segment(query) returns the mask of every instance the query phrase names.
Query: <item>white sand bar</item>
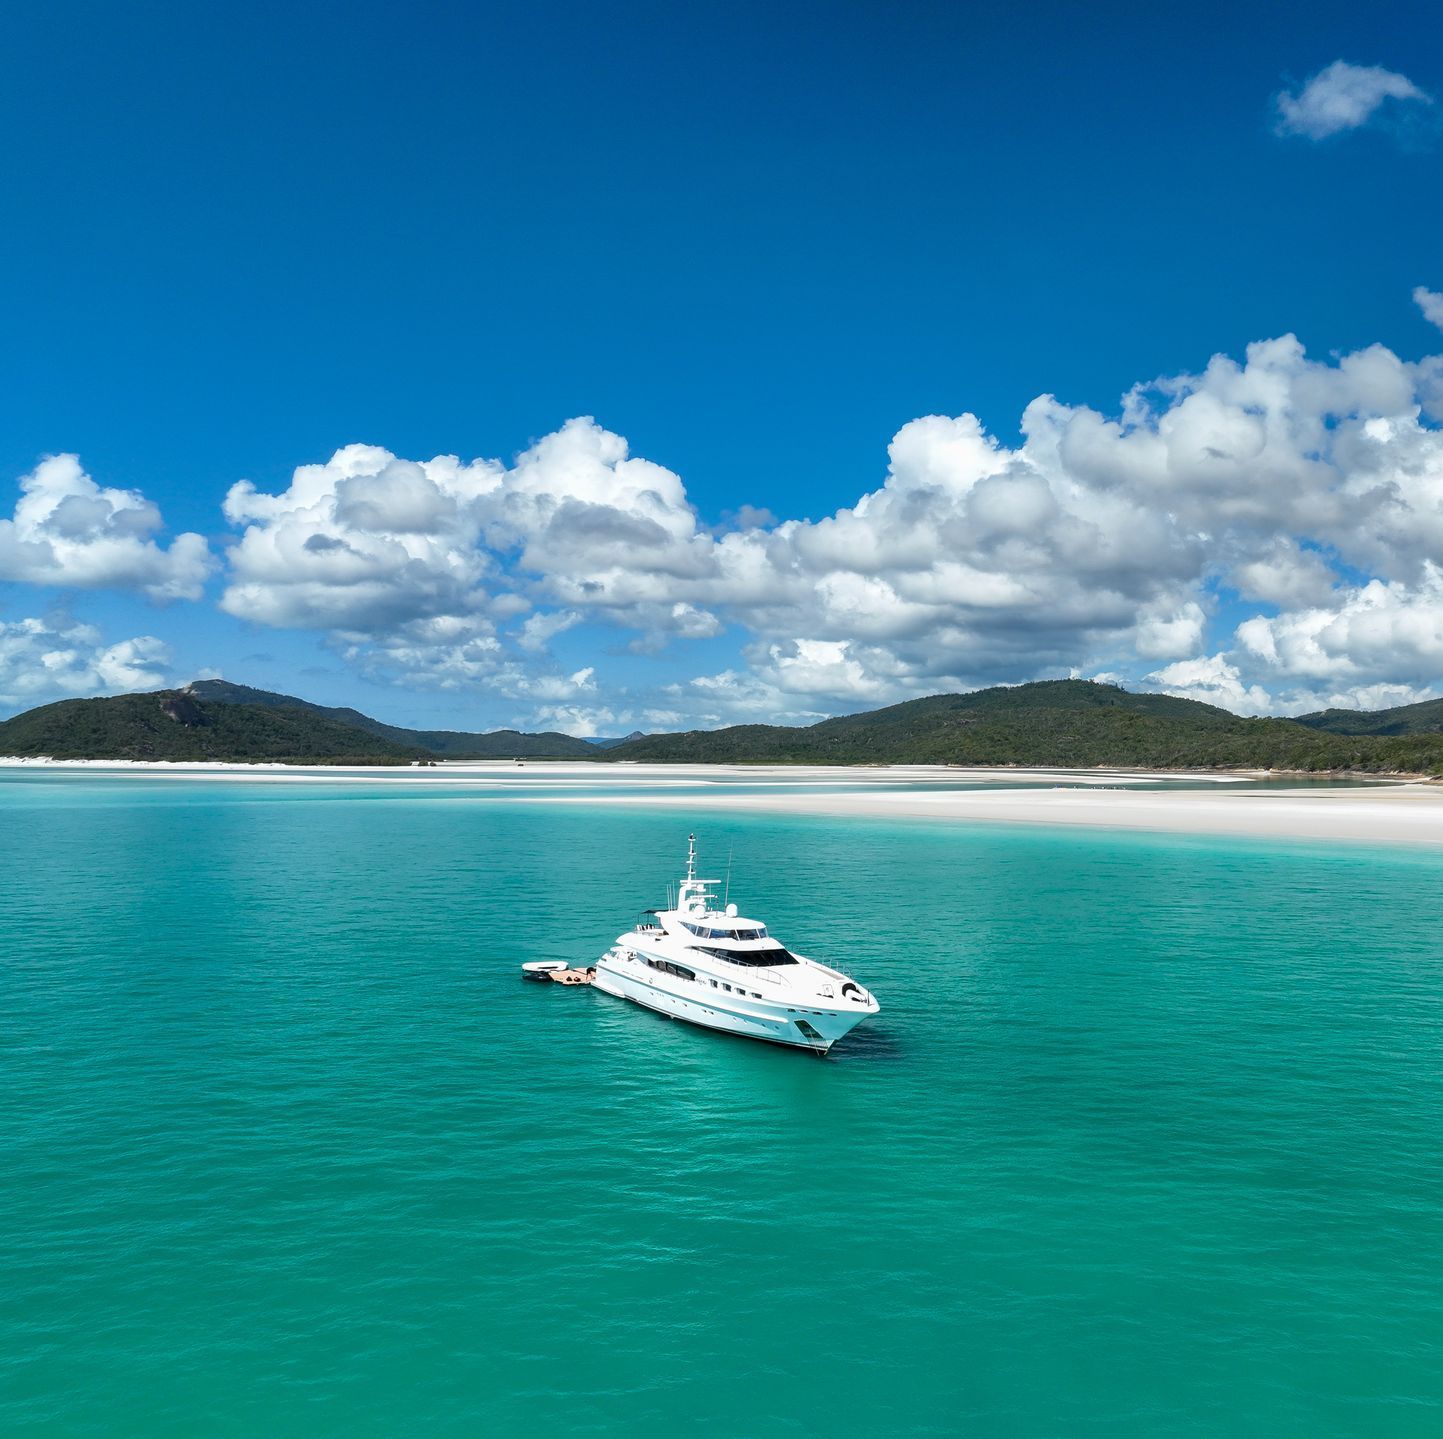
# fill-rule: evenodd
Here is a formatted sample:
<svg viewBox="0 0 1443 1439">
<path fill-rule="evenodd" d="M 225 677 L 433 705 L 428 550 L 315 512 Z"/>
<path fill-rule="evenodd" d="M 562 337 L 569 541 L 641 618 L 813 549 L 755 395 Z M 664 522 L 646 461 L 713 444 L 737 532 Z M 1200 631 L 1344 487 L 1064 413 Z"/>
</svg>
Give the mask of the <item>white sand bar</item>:
<svg viewBox="0 0 1443 1439">
<path fill-rule="evenodd" d="M 664 806 L 684 811 L 733 810 L 867 818 L 1083 826 L 1144 831 L 1307 839 L 1362 843 L 1443 845 L 1443 784 L 1415 781 L 1357 787 L 1261 787 L 1259 772 L 1196 774 L 1136 771 L 905 766 L 852 768 L 827 766 L 610 764 L 590 762 L 506 761 L 453 762 L 425 768 L 87 762 L 0 759 L 0 766 L 119 781 L 174 780 L 374 786 L 414 797 L 431 788 L 449 800 L 474 792 L 492 802 L 546 802 Z M 1203 787 L 1179 790 L 1178 779 Z"/>
<path fill-rule="evenodd" d="M 1443 787 L 1421 782 L 1379 788 L 1297 790 L 1139 791 L 1061 789 L 1046 791 L 1008 789 L 930 792 L 877 790 L 843 794 L 820 791 L 766 795 L 718 792 L 695 795 L 628 796 L 597 794 L 596 803 L 666 805 L 671 807 L 766 811 L 853 817 L 1082 826 L 1143 831 L 1392 844 L 1443 845 Z"/>
</svg>

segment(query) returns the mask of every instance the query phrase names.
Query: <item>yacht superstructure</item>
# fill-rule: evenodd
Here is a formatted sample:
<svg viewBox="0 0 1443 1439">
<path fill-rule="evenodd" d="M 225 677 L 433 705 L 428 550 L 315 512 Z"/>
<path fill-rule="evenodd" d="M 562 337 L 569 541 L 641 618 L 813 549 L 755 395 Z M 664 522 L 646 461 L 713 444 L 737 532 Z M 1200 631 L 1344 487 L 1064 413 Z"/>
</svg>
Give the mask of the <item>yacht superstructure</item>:
<svg viewBox="0 0 1443 1439">
<path fill-rule="evenodd" d="M 880 1011 L 876 998 L 846 975 L 788 951 L 761 922 L 740 917 L 735 904 L 715 905 L 716 881 L 696 877 L 696 836 L 688 836 L 687 870 L 672 909 L 648 910 L 632 930 L 623 934 L 595 966 L 594 986 L 659 1012 L 703 1026 L 824 1054 L 864 1019 Z"/>
</svg>

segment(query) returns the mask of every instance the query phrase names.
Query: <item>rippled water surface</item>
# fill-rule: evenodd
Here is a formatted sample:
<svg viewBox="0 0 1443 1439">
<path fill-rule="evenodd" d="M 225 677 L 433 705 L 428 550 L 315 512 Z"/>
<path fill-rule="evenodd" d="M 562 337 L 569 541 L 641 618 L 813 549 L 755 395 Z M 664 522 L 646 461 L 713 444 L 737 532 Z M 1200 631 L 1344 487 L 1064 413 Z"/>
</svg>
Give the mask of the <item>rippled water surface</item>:
<svg viewBox="0 0 1443 1439">
<path fill-rule="evenodd" d="M 520 983 L 523 959 L 591 959 L 675 877 L 689 819 L 677 810 L 492 801 L 485 796 L 362 784 L 297 786 L 27 775 L 0 780 L 0 1146 L 0 1432 L 69 1435 L 1206 1435 L 1435 1435 L 1443 1425 L 1443 862 L 1431 854 L 1102 833 L 702 813 L 710 869 L 734 846 L 733 896 L 796 947 L 848 969 L 878 994 L 884 1011 L 826 1060 L 688 1029 L 596 992 Z"/>
</svg>

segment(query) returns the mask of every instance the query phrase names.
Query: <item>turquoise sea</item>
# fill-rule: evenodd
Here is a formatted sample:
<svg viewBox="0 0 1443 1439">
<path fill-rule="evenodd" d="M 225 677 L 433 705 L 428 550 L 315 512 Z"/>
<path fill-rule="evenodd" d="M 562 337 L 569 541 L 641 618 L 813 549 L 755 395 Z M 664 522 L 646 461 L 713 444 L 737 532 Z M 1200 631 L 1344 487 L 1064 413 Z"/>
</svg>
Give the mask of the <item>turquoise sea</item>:
<svg viewBox="0 0 1443 1439">
<path fill-rule="evenodd" d="M 1422 852 L 921 822 L 881 822 L 530 801 L 438 785 L 253 783 L 12 772 L 0 777 L 0 1264 L 0 1433 L 60 1435 L 909 1436 L 1436 1435 L 1443 1431 L 1443 856 Z M 825 1060 L 686 1028 L 595 992 L 521 983 L 523 959 L 592 960 L 676 875 L 693 822 L 714 869 L 734 850 L 732 895 L 797 948 L 848 969 L 878 994 L 884 1012 Z"/>
</svg>

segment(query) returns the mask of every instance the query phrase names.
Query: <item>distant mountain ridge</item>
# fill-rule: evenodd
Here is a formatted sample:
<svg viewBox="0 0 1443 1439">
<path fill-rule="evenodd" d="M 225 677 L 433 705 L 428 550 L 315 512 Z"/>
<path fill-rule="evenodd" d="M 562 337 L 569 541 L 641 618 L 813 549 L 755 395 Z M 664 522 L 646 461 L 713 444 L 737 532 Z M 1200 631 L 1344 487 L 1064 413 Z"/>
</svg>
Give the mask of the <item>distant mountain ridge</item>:
<svg viewBox="0 0 1443 1439">
<path fill-rule="evenodd" d="M 0 723 L 0 755 L 68 759 L 331 763 L 411 763 L 430 756 L 419 748 L 402 745 L 307 709 L 204 701 L 184 689 L 101 698 L 62 701 L 34 709 Z"/>
<path fill-rule="evenodd" d="M 930 697 L 802 727 L 747 725 L 718 730 L 647 736 L 609 749 L 609 759 L 668 762 L 909 763 L 1181 769 L 1245 768 L 1438 774 L 1443 771 L 1443 736 L 1343 734 L 1285 719 L 1238 717 L 1219 707 L 1175 696 L 1131 693 L 1116 686 L 1081 680 L 1061 680 Z"/>
<path fill-rule="evenodd" d="M 559 734 L 526 734 L 514 731 L 473 734 L 444 731 L 414 731 L 387 725 L 353 709 L 322 706 L 299 698 L 217 680 L 201 680 L 180 689 L 93 699 L 58 701 L 0 722 L 0 755 L 73 759 L 330 763 L 412 763 L 447 758 L 506 759 L 524 757 L 590 757 L 598 752 L 586 741 Z"/>
<path fill-rule="evenodd" d="M 179 690 L 50 703 L 0 723 L 0 755 L 66 758 L 398 763 L 453 759 L 594 759 L 683 763 L 937 764 L 1175 769 L 1263 769 L 1443 775 L 1443 700 L 1372 713 L 1331 710 L 1294 719 L 1242 718 L 1216 706 L 1174 696 L 1132 693 L 1114 685 L 1078 680 L 1048 681 L 925 698 L 803 726 L 754 725 L 593 741 L 556 733 L 424 731 L 389 725 L 351 708 L 333 707 L 221 680 L 199 680 Z"/>
<path fill-rule="evenodd" d="M 1312 728 L 1345 735 L 1396 735 L 1443 733 L 1443 698 L 1373 712 L 1330 709 L 1298 717 L 1299 723 Z"/>
<path fill-rule="evenodd" d="M 217 703 L 254 705 L 269 708 L 294 708 L 314 713 L 406 747 L 422 750 L 437 758 L 585 758 L 594 756 L 595 748 L 589 741 L 554 732 L 531 734 L 508 729 L 484 733 L 413 730 L 386 724 L 352 708 L 323 706 L 299 698 L 220 680 L 197 680 L 186 686 L 185 691 L 200 700 Z"/>
<path fill-rule="evenodd" d="M 637 730 L 621 738 L 594 738 L 589 742 L 594 748 L 602 750 L 610 750 L 634 740 L 646 738 L 645 732 Z"/>
</svg>

